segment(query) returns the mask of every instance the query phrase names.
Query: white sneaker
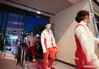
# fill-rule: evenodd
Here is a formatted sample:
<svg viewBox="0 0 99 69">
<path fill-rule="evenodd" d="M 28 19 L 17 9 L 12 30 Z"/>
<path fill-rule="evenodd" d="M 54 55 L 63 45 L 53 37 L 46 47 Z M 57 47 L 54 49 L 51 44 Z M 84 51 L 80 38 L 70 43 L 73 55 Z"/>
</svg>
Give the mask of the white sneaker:
<svg viewBox="0 0 99 69">
<path fill-rule="evenodd" d="M 34 62 L 37 60 L 35 59 L 31 60 Z"/>
</svg>

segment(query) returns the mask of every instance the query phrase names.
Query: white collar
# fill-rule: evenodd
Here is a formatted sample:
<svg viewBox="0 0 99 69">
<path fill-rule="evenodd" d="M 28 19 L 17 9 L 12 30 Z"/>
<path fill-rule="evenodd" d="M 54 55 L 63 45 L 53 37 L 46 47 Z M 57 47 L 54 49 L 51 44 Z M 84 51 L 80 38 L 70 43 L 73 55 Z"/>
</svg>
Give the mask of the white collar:
<svg viewBox="0 0 99 69">
<path fill-rule="evenodd" d="M 47 31 L 49 30 L 45 29 L 46 32 L 50 32 L 52 30 Z"/>
<path fill-rule="evenodd" d="M 82 24 L 86 26 L 88 26 L 88 24 L 86 22 L 82 21 L 79 23 Z"/>
</svg>

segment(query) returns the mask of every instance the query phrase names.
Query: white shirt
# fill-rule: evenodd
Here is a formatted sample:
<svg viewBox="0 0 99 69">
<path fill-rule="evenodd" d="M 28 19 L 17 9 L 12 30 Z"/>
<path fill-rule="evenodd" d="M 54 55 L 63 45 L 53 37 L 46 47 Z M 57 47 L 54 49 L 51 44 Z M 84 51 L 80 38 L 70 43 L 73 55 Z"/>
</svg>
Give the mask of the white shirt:
<svg viewBox="0 0 99 69">
<path fill-rule="evenodd" d="M 11 35 L 10 34 L 9 39 L 11 46 L 16 46 L 18 38 L 18 35 Z"/>
<path fill-rule="evenodd" d="M 88 26 L 86 24 L 84 21 L 81 21 L 79 24 L 82 24 L 82 25 L 80 25 L 75 29 L 75 33 L 79 40 L 83 49 L 83 50 L 85 52 L 88 61 L 91 61 L 95 67 L 99 67 L 99 60 L 96 54 L 95 54 L 95 45 L 96 43 L 99 43 L 99 39 L 97 39 L 96 37 L 93 36 L 92 32 L 89 30 Z M 83 25 L 83 26 L 82 26 Z"/>
<path fill-rule="evenodd" d="M 35 39 L 32 35 L 28 35 L 26 39 L 26 44 L 27 42 L 28 46 L 34 46 Z"/>
<path fill-rule="evenodd" d="M 46 47 L 49 48 L 53 47 L 54 46 L 56 46 L 56 44 L 54 36 L 51 29 L 49 32 L 45 29 L 45 30 L 42 31 L 41 36 L 41 43 L 43 51 L 43 53 L 46 53 Z M 44 39 L 46 39 L 46 45 L 45 47 Z M 53 46 L 52 45 L 53 43 Z"/>
</svg>

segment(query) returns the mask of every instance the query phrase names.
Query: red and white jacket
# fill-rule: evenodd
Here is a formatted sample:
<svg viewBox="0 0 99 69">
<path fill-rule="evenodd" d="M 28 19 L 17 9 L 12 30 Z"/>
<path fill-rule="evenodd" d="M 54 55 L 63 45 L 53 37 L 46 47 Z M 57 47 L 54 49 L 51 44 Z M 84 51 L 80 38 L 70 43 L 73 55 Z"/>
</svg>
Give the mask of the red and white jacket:
<svg viewBox="0 0 99 69">
<path fill-rule="evenodd" d="M 41 43 L 43 51 L 43 53 L 46 53 L 47 49 L 52 47 L 55 46 L 56 46 L 56 44 L 54 36 L 52 30 L 48 31 L 45 29 L 44 29 L 41 34 Z"/>
<path fill-rule="evenodd" d="M 92 32 L 90 31 L 88 27 L 84 21 L 82 21 L 78 24 L 82 24 L 80 25 L 77 27 L 76 26 L 75 33 L 76 36 L 79 40 L 81 45 L 84 52 L 86 56 L 86 59 L 91 62 L 92 62 L 92 63 L 95 67 L 99 67 L 99 60 L 96 54 L 95 53 L 95 45 L 96 43 L 99 44 L 99 39 L 97 39 L 97 38 L 93 36 Z M 79 56 L 79 55 L 78 54 L 78 56 Z"/>
</svg>

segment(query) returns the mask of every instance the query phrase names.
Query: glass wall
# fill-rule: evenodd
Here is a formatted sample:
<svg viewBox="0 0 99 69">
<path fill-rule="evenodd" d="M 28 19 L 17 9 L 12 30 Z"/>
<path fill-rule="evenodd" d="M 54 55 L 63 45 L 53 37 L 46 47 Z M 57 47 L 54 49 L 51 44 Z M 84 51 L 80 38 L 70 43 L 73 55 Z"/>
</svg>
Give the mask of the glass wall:
<svg viewBox="0 0 99 69">
<path fill-rule="evenodd" d="M 44 24 L 48 23 L 49 21 L 49 19 L 50 17 L 42 15 L 39 15 L 35 13 L 26 11 L 26 10 L 19 9 L 14 7 L 2 5 L 0 5 L 0 39 L 4 40 L 4 38 L 5 38 L 12 34 L 12 33 L 15 29 L 17 31 L 17 35 L 21 35 L 23 31 L 24 32 L 28 32 L 32 31 L 36 34 L 40 34 L 41 32 L 44 28 Z M 2 45 L 0 45 L 0 46 L 4 46 Z M 1 43 L 3 43 L 2 41 Z"/>
</svg>

